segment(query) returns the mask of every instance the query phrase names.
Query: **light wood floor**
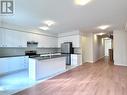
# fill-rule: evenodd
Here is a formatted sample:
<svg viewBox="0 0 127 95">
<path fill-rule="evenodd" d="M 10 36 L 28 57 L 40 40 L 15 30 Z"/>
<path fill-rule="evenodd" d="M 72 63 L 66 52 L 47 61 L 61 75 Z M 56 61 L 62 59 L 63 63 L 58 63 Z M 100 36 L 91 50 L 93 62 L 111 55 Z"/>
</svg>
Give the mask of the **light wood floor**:
<svg viewBox="0 0 127 95">
<path fill-rule="evenodd" d="M 32 87 L 32 88 L 27 89 L 16 94 L 14 95 L 127 95 L 127 67 L 117 66 L 112 65 L 110 61 L 110 64 L 107 63 L 108 61 L 101 60 L 93 64 L 92 63 L 88 63 L 78 67 L 74 69 L 64 73 L 58 76 L 44 82 Z"/>
</svg>

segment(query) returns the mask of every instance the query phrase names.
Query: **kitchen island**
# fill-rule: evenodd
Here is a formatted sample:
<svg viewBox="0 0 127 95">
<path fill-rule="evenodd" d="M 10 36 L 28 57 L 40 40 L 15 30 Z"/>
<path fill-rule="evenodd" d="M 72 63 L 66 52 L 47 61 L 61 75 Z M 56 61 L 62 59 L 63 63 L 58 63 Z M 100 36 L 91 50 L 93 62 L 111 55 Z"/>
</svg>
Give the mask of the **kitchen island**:
<svg viewBox="0 0 127 95">
<path fill-rule="evenodd" d="M 33 80 L 37 80 L 52 76 L 52 75 L 62 72 L 66 70 L 66 56 L 64 55 L 53 55 L 51 56 L 42 56 L 33 58 L 29 58 L 29 78 Z"/>
</svg>

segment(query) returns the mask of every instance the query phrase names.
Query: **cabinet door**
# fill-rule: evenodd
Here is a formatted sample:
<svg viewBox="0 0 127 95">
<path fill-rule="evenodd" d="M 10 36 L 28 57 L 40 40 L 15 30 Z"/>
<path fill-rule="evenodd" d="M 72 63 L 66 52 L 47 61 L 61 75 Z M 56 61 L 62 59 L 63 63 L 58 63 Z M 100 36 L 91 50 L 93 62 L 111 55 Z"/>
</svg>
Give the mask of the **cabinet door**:
<svg viewBox="0 0 127 95">
<path fill-rule="evenodd" d="M 61 43 L 68 42 L 72 42 L 74 48 L 75 47 L 80 47 L 80 36 L 78 35 L 72 35 L 74 36 L 61 37 L 58 38 L 58 47 L 61 47 Z"/>
<path fill-rule="evenodd" d="M 6 30 L 5 33 L 5 43 L 7 47 L 17 47 L 18 45 L 17 38 L 19 37 L 17 37 L 15 32 L 11 30 Z"/>
<path fill-rule="evenodd" d="M 5 29 L 0 28 L 0 47 L 5 47 L 5 30 L 4 32 Z"/>
<path fill-rule="evenodd" d="M 20 69 L 27 69 L 28 67 L 29 58 L 26 56 L 22 56 L 24 57 L 19 57 L 19 63 Z"/>
<path fill-rule="evenodd" d="M 27 33 L 27 39 L 25 40 L 30 41 L 35 41 L 35 37 L 34 34 L 30 33 Z"/>
<path fill-rule="evenodd" d="M 7 30 L 7 28 L 5 32 L 4 30 L 4 36 L 5 34 L 4 39 L 4 46 L 7 47 L 27 47 L 27 42 L 25 38 L 27 38 L 25 36 L 27 35 L 23 32 L 19 32 L 12 30 Z"/>
<path fill-rule="evenodd" d="M 8 63 L 9 69 L 8 67 L 8 72 L 11 72 L 15 71 L 20 70 L 19 59 L 18 57 L 12 57 L 8 58 L 9 60 L 8 59 Z"/>
<path fill-rule="evenodd" d="M 29 33 L 21 32 L 17 32 L 17 37 L 20 37 L 18 39 L 19 47 L 27 47 L 27 36 L 28 38 L 27 34 Z"/>
<path fill-rule="evenodd" d="M 77 59 L 78 65 L 82 65 L 82 55 L 77 55 Z"/>
<path fill-rule="evenodd" d="M 3 33 L 1 28 L 0 30 L 0 47 L 2 47 L 3 41 L 2 36 L 3 38 Z"/>
<path fill-rule="evenodd" d="M 29 60 L 27 56 L 24 56 L 20 57 L 12 57 L 4 58 L 0 58 L 0 76 L 2 74 L 6 74 L 7 73 L 16 71 L 26 69 L 28 69 L 28 61 L 29 63 L 28 59 Z"/>
<path fill-rule="evenodd" d="M 46 47 L 57 47 L 57 38 L 52 37 L 48 37 L 47 40 L 47 44 L 48 46 Z"/>
<path fill-rule="evenodd" d="M 81 65 L 82 63 L 82 56 L 78 54 L 73 54 L 72 53 L 71 58 L 72 65 L 77 66 L 77 65 Z"/>
<path fill-rule="evenodd" d="M 37 39 L 38 43 L 38 47 L 44 47 L 44 44 L 42 43 L 45 43 L 43 39 L 41 35 L 38 35 L 38 41 Z M 45 44 L 45 45 L 46 45 L 47 44 Z"/>
<path fill-rule="evenodd" d="M 72 54 L 71 57 L 71 65 L 72 65 L 76 66 L 78 63 L 77 55 L 76 54 Z"/>
<path fill-rule="evenodd" d="M 27 64 L 28 60 L 27 58 L 29 58 L 24 56 L 22 57 L 14 57 L 10 58 L 9 62 L 8 62 L 10 65 L 9 71 L 11 72 L 14 71 L 26 69 L 28 68 L 28 62 Z"/>
<path fill-rule="evenodd" d="M 7 73 L 8 71 L 8 63 L 7 65 L 8 58 L 0 58 L 0 75 L 3 74 Z"/>
</svg>

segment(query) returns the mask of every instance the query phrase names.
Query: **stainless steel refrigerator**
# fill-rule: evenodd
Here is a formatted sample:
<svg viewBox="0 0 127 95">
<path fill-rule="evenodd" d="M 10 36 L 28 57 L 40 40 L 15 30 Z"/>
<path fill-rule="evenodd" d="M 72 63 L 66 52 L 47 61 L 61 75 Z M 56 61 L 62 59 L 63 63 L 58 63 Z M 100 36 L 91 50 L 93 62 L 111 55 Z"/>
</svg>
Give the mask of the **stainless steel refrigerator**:
<svg viewBox="0 0 127 95">
<path fill-rule="evenodd" d="M 62 54 L 66 54 L 66 65 L 71 65 L 71 54 L 73 53 L 72 42 L 65 42 L 61 44 L 61 52 Z"/>
</svg>

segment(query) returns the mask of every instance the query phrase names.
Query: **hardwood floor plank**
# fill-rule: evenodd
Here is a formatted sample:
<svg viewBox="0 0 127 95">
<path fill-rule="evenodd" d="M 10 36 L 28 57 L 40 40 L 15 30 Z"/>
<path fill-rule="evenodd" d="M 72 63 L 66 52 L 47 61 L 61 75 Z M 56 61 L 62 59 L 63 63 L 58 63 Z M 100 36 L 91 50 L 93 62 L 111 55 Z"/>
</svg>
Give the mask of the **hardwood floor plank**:
<svg viewBox="0 0 127 95">
<path fill-rule="evenodd" d="M 84 64 L 83 65 L 71 70 L 64 73 L 46 81 L 32 87 L 18 93 L 14 94 L 15 95 L 127 95 L 127 67 L 117 66 L 112 65 L 111 62 L 108 65 L 108 61 L 103 59 L 93 64 L 90 63 Z"/>
</svg>

